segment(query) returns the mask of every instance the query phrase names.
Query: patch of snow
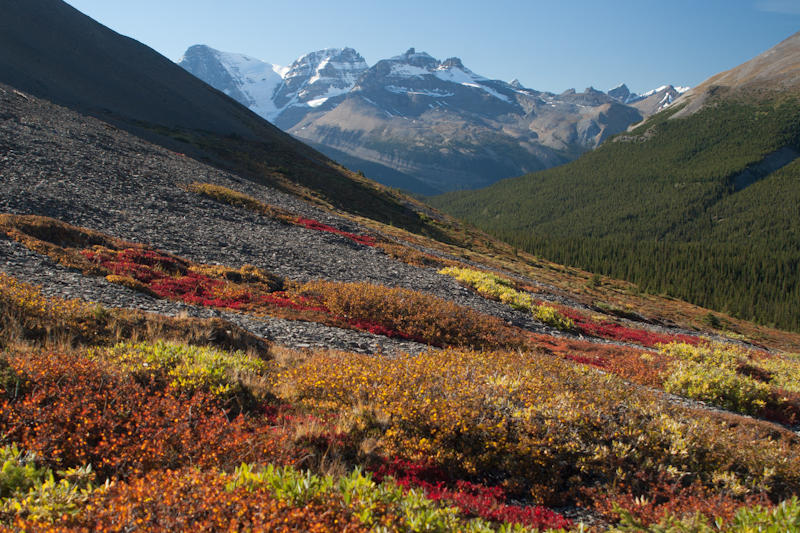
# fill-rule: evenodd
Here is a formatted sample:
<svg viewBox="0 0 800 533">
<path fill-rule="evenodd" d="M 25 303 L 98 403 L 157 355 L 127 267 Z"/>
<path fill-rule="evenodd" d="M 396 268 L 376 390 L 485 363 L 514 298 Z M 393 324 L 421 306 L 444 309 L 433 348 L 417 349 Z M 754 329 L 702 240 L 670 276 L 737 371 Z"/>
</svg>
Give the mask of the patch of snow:
<svg viewBox="0 0 800 533">
<path fill-rule="evenodd" d="M 689 86 L 676 86 L 675 89 L 678 93 L 682 94 L 690 90 L 692 88 Z"/>
<path fill-rule="evenodd" d="M 394 60 L 399 60 L 404 61 L 410 58 L 419 58 L 417 57 L 433 59 L 428 53 L 424 52 L 416 52 L 414 48 L 410 48 L 405 54 L 394 56 L 389 59 Z"/>
<path fill-rule="evenodd" d="M 324 98 L 319 98 L 305 102 L 308 106 L 313 108 L 318 107 L 325 103 L 329 98 L 327 97 L 322 97 Z"/>
<path fill-rule="evenodd" d="M 508 97 L 487 86 L 480 82 L 488 81 L 487 78 L 480 76 L 465 68 L 451 67 L 452 68 L 441 67 L 433 73 L 436 77 L 443 81 L 454 83 L 469 87 L 480 89 L 497 98 L 506 102 L 510 102 Z"/>
<path fill-rule="evenodd" d="M 296 60 L 284 76 L 285 79 L 308 78 L 303 81 L 299 93 L 301 97 L 316 92 L 308 88 L 315 85 L 334 87 L 341 92 L 346 92 L 352 89 L 360 76 L 368 67 L 365 61 L 353 51 L 356 57 L 352 60 L 343 60 L 342 56 L 348 50 L 332 48 L 318 51 L 307 54 Z M 328 98 L 335 95 L 327 94 Z M 316 99 L 322 96 L 314 95 Z"/>
<path fill-rule="evenodd" d="M 311 107 L 317 107 L 323 104 L 328 99 L 348 93 L 351 89 L 348 87 L 343 88 L 332 86 L 322 95 L 320 95 L 313 99 L 305 102 L 305 103 Z M 307 89 L 300 92 L 298 96 L 302 99 L 308 92 Z"/>
<path fill-rule="evenodd" d="M 384 89 L 390 92 L 397 94 L 409 94 L 426 96 L 435 97 L 449 97 L 454 95 L 454 93 L 436 90 L 417 90 L 404 87 L 401 87 L 390 85 L 384 87 Z"/>
<path fill-rule="evenodd" d="M 320 71 L 326 67 L 329 62 L 329 58 L 326 58 L 317 65 L 315 69 L 315 73 L 308 81 L 308 85 L 312 84 L 321 79 Z"/>
<path fill-rule="evenodd" d="M 646 98 L 664 90 L 669 88 L 669 86 L 667 85 L 663 85 L 657 88 L 646 92 L 638 96 L 641 98 Z"/>
<path fill-rule="evenodd" d="M 431 73 L 427 69 L 403 63 L 393 63 L 391 66 L 391 75 L 401 77 L 415 77 L 420 78 Z"/>
<path fill-rule="evenodd" d="M 456 67 L 451 68 L 441 67 L 435 71 L 434 75 L 441 80 L 450 82 L 463 84 L 468 83 L 474 83 L 479 81 L 487 80 L 467 69 L 463 69 Z"/>
<path fill-rule="evenodd" d="M 217 58 L 243 93 L 253 102 L 250 106 L 252 110 L 261 116 L 270 120 L 276 116 L 278 111 L 272 101 L 273 95 L 284 79 L 279 72 L 286 69 L 242 54 L 214 51 Z"/>
</svg>

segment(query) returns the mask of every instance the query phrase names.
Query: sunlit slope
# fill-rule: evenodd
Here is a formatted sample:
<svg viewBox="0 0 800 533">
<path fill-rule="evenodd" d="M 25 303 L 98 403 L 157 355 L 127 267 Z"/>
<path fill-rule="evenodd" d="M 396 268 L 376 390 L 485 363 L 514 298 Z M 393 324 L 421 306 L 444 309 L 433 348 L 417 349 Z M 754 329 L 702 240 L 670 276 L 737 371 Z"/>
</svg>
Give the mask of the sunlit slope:
<svg viewBox="0 0 800 533">
<path fill-rule="evenodd" d="M 621 135 L 569 165 L 501 182 L 482 191 L 455 193 L 432 199 L 431 203 L 469 221 L 518 246 L 556 260 L 631 280 L 650 290 L 669 293 L 716 309 L 726 309 L 742 316 L 793 328 L 800 328 L 800 315 L 788 302 L 797 301 L 796 269 L 798 264 L 797 229 L 800 222 L 796 200 L 800 186 L 797 164 L 775 168 L 794 159 L 800 146 L 800 102 L 792 96 L 782 95 L 754 100 L 741 95 L 711 96 L 701 110 L 684 118 L 670 118 L 680 107 L 661 113 L 629 133 Z"/>
</svg>

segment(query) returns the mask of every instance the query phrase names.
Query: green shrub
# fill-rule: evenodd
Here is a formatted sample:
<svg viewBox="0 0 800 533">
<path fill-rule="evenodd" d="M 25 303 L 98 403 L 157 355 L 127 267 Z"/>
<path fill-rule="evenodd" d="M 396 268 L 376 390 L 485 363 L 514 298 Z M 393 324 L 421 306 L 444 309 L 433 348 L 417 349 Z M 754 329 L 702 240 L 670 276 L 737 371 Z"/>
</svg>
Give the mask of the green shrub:
<svg viewBox="0 0 800 533">
<path fill-rule="evenodd" d="M 662 353 L 676 360 L 671 369 L 664 383 L 664 389 L 668 392 L 703 401 L 738 412 L 749 414 L 757 414 L 763 409 L 771 395 L 771 387 L 767 384 L 736 372 L 739 365 L 745 363 L 754 363 L 743 349 L 719 343 L 696 346 L 680 343 L 671 343 L 660 347 Z"/>
<path fill-rule="evenodd" d="M 23 453 L 14 444 L 0 448 L 0 461 L 2 461 L 2 467 L 0 470 L 0 498 L 5 499 L 18 492 L 24 492 L 33 487 L 45 474 L 45 470 L 37 468 L 35 464 L 35 454 L 28 452 Z"/>
<path fill-rule="evenodd" d="M 629 511 L 620 510 L 621 521 L 619 525 L 609 530 L 610 533 L 630 533 L 635 532 L 670 533 L 783 533 L 800 530 L 800 502 L 795 496 L 791 499 L 784 501 L 772 508 L 767 508 L 762 506 L 744 507 L 738 510 L 730 524 L 725 524 L 720 520 L 713 520 L 700 513 L 691 516 L 679 517 L 668 515 L 661 519 L 657 524 L 645 525 L 636 520 Z"/>
<path fill-rule="evenodd" d="M 390 481 L 378 483 L 358 468 L 346 475 L 336 479 L 329 475 L 321 476 L 287 466 L 283 467 L 268 465 L 264 468 L 243 464 L 233 472 L 232 479 L 226 486 L 227 491 L 233 491 L 243 486 L 252 491 L 266 486 L 276 498 L 298 505 L 303 505 L 312 501 L 321 501 L 330 496 L 339 496 L 361 523 L 379 532 L 387 529 L 380 516 L 393 516 L 393 526 L 402 531 L 458 531 L 479 533 L 499 531 L 508 533 L 530 531 L 523 526 L 512 524 L 491 524 L 480 518 L 467 520 L 455 507 L 444 507 L 425 497 L 422 491 L 405 489 Z"/>
<path fill-rule="evenodd" d="M 757 414 L 764 408 L 770 395 L 770 390 L 769 386 L 746 376 L 740 375 L 730 368 L 689 362 L 680 362 L 673 369 L 664 383 L 664 389 L 668 392 L 706 402 L 738 412 L 749 414 Z"/>
<path fill-rule="evenodd" d="M 153 343 L 120 343 L 111 348 L 91 351 L 92 356 L 99 356 L 114 362 L 124 371 L 136 374 L 147 374 L 166 377 L 174 387 L 189 391 L 200 389 L 209 391 L 218 396 L 227 396 L 234 392 L 239 382 L 239 378 L 246 375 L 259 375 L 264 372 L 266 365 L 264 361 L 240 351 L 227 352 L 208 347 L 200 347 L 177 343 L 160 341 Z"/>
<path fill-rule="evenodd" d="M 63 516 L 76 514 L 88 499 L 93 489 L 91 482 L 94 476 L 90 465 L 58 472 L 58 480 L 52 470 L 36 466 L 35 454 L 20 451 L 15 444 L 0 449 L 0 458 L 2 465 L 0 472 L 0 508 L 5 517 L 18 516 L 41 521 L 50 521 Z"/>
</svg>

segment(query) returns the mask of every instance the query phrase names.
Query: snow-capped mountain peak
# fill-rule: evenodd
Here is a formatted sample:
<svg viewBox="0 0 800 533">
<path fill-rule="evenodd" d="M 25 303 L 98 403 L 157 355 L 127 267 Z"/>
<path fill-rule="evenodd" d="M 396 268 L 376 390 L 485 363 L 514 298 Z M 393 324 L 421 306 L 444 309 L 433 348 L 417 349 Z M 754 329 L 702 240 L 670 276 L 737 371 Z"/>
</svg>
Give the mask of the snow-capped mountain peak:
<svg viewBox="0 0 800 533">
<path fill-rule="evenodd" d="M 181 66 L 251 109 L 258 114 L 269 117 L 277 111 L 273 103 L 273 96 L 283 80 L 286 69 L 246 55 L 219 51 L 205 45 L 194 45 L 188 49 L 179 61 Z"/>
<path fill-rule="evenodd" d="M 506 103 L 512 103 L 510 96 L 514 92 L 514 88 L 504 82 L 490 80 L 466 68 L 460 58 L 452 57 L 440 62 L 425 52 L 418 52 L 413 47 L 403 54 L 378 62 L 368 73 L 365 80 L 356 87 L 357 90 L 368 90 L 382 85 L 386 91 L 398 94 L 412 94 L 418 96 L 428 96 L 438 99 L 451 97 L 462 91 L 477 91 Z M 428 104 L 435 106 L 442 102 Z"/>
<path fill-rule="evenodd" d="M 345 94 L 352 90 L 360 77 L 368 68 L 366 60 L 352 48 L 329 48 L 304 55 L 290 66 L 284 77 L 284 82 L 274 97 L 276 107 L 280 109 L 298 105 L 305 105 L 318 108 L 331 98 Z"/>
<path fill-rule="evenodd" d="M 680 96 L 692 87 L 688 87 L 669 85 L 663 85 L 640 94 L 632 93 L 628 87 L 623 83 L 608 91 L 608 95 L 618 101 L 624 104 L 636 105 L 646 100 L 651 99 L 655 100 L 648 106 L 653 108 L 649 112 L 659 111 L 668 106 Z M 645 104 L 640 104 L 635 107 L 641 107 Z"/>
<path fill-rule="evenodd" d="M 672 103 L 686 88 L 668 85 L 638 96 L 623 83 L 605 93 L 590 86 L 582 92 L 571 89 L 559 94 L 528 89 L 516 80 L 510 83 L 491 79 L 470 70 L 458 56 L 440 60 L 413 48 L 370 66 L 353 48 L 329 48 L 305 54 L 287 67 L 279 67 L 244 55 L 220 52 L 201 45 L 188 49 L 180 64 L 195 75 L 244 104 L 279 127 L 351 167 L 372 169 L 390 182 L 415 183 L 416 190 L 430 192 L 488 184 L 486 176 L 499 179 L 564 162 L 583 150 L 594 148 L 605 139 Z"/>
<path fill-rule="evenodd" d="M 219 51 L 204 45 L 196 45 L 189 48 L 179 62 L 182 67 L 269 120 L 273 120 L 293 105 L 314 108 L 324 105 L 330 98 L 346 94 L 353 89 L 358 79 L 368 67 L 364 59 L 353 48 L 330 48 L 306 54 L 287 67 L 275 65 L 241 54 Z"/>
<path fill-rule="evenodd" d="M 665 108 L 672 104 L 679 96 L 690 89 L 691 87 L 667 85 L 663 85 L 640 94 L 632 93 L 624 83 L 612 89 L 607 94 L 618 101 L 625 104 L 634 106 L 648 114 L 652 114 Z"/>
<path fill-rule="evenodd" d="M 608 95 L 622 103 L 629 103 L 629 101 L 637 96 L 636 94 L 631 92 L 625 83 L 622 83 L 607 92 Z"/>
</svg>

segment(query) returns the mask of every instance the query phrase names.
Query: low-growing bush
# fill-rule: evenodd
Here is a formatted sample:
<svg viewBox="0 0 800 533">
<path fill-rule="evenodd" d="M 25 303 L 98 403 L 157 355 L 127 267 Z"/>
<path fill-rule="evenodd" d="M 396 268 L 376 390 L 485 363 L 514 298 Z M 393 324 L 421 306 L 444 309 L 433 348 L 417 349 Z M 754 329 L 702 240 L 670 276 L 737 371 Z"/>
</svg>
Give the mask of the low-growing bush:
<svg viewBox="0 0 800 533">
<path fill-rule="evenodd" d="M 356 234 L 342 230 L 326 224 L 321 223 L 316 220 L 302 217 L 298 217 L 295 223 L 306 228 L 335 234 L 346 237 L 360 244 L 372 247 L 376 245 L 376 239 L 372 236 Z"/>
<path fill-rule="evenodd" d="M 498 522 L 509 522 L 539 529 L 556 529 L 569 528 L 573 523 L 557 513 L 544 507 L 533 505 L 525 506 L 507 504 L 504 490 L 500 487 L 489 487 L 461 480 L 454 482 L 445 472 L 434 466 L 395 459 L 394 461 L 382 464 L 376 470 L 376 476 L 379 481 L 388 477 L 404 488 L 423 490 L 427 498 L 436 501 L 441 501 L 455 506 L 467 516 L 474 516 Z"/>
<path fill-rule="evenodd" d="M 209 183 L 194 182 L 186 186 L 188 190 L 219 202 L 242 208 L 276 218 L 281 214 L 286 215 L 274 207 L 258 200 L 253 197 L 226 187 Z"/>
<path fill-rule="evenodd" d="M 758 414 L 766 405 L 770 395 L 770 388 L 765 384 L 748 377 L 740 375 L 733 369 L 721 366 L 684 361 L 677 363 L 665 380 L 663 386 L 666 391 L 686 397 L 710 403 L 731 410 L 747 414 Z"/>
<path fill-rule="evenodd" d="M 236 416 L 230 419 L 224 405 L 210 394 L 200 390 L 190 395 L 172 387 L 154 381 L 142 383 L 110 363 L 102 360 L 91 360 L 82 354 L 60 354 L 34 352 L 9 357 L 9 363 L 14 370 L 25 375 L 34 386 L 25 387 L 25 392 L 14 397 L 7 391 L 0 391 L 0 431 L 6 437 L 47 460 L 47 464 L 54 468 L 68 468 L 91 464 L 102 477 L 135 476 L 152 469 L 175 468 L 189 464 L 201 466 L 232 466 L 244 460 L 267 460 L 280 456 L 286 451 L 281 444 L 286 437 L 270 418 Z"/>
<path fill-rule="evenodd" d="M 0 460 L 3 464 L 0 468 L 0 498 L 5 499 L 18 492 L 26 492 L 45 476 L 47 470 L 36 467 L 35 454 L 28 452 L 22 452 L 14 444 L 0 448 Z"/>
<path fill-rule="evenodd" d="M 658 394 L 636 389 L 614 376 L 555 358 L 532 353 L 444 351 L 382 359 L 352 354 L 315 354 L 299 365 L 276 374 L 276 387 L 286 399 L 322 413 L 368 413 L 371 418 L 386 421 L 378 425 L 364 422 L 386 455 L 436 465 L 455 479 L 500 486 L 511 496 L 552 505 L 564 505 L 577 496 L 578 488 L 586 484 L 602 487 L 628 485 L 636 497 L 647 495 L 659 473 L 667 472 L 671 479 L 687 483 L 697 482 L 712 493 L 732 493 L 738 498 L 761 494 L 784 499 L 800 487 L 800 443 L 792 434 L 740 418 L 733 421 L 712 414 L 679 408 Z"/>
<path fill-rule="evenodd" d="M 200 347 L 171 342 L 158 341 L 154 343 L 120 343 L 111 348 L 91 351 L 90 356 L 99 357 L 114 363 L 121 371 L 154 378 L 165 378 L 169 385 L 191 393 L 197 390 L 206 390 L 219 397 L 226 397 L 237 392 L 241 387 L 241 378 L 258 376 L 265 371 L 266 365 L 264 361 L 240 351 L 223 351 L 208 347 Z"/>
<path fill-rule="evenodd" d="M 795 496 L 774 506 L 768 505 L 743 506 L 737 509 L 730 520 L 722 520 L 703 512 L 679 515 L 668 513 L 655 523 L 640 519 L 628 509 L 620 509 L 621 521 L 618 525 L 609 529 L 609 533 L 631 533 L 635 532 L 650 533 L 680 533 L 684 532 L 701 533 L 750 533 L 754 532 L 773 533 L 786 533 L 800 530 L 800 501 Z"/>
<path fill-rule="evenodd" d="M 19 281 L 15 278 L 4 273 L 0 272 L 0 331 L 0 343 L 26 339 L 47 340 L 55 341 L 60 338 L 85 336 L 89 332 L 93 306 L 90 303 L 76 299 L 48 298 L 35 286 Z"/>
<path fill-rule="evenodd" d="M 623 342 L 639 344 L 648 347 L 654 347 L 660 344 L 666 344 L 674 342 L 679 342 L 691 345 L 700 344 L 704 339 L 690 335 L 661 333 L 644 329 L 633 328 L 614 322 L 592 318 L 580 312 L 563 306 L 560 310 L 562 314 L 573 320 L 575 326 L 578 331 L 587 335 Z"/>
<path fill-rule="evenodd" d="M 189 191 L 195 192 L 220 202 L 247 209 L 286 223 L 304 227 L 309 229 L 341 235 L 361 244 L 372 247 L 376 245 L 376 239 L 371 236 L 357 234 L 345 231 L 309 218 L 295 215 L 284 209 L 264 203 L 246 194 L 222 186 L 206 183 L 194 182 L 187 187 Z"/>
<path fill-rule="evenodd" d="M 108 490 L 96 493 L 80 516 L 62 521 L 65 531 L 84 530 L 122 532 L 135 530 L 161 532 L 186 531 L 249 531 L 258 532 L 281 531 L 306 531 L 314 533 L 346 531 L 365 532 L 369 529 L 333 494 L 301 505 L 275 497 L 267 487 L 225 489 L 231 479 L 229 475 L 214 469 L 202 471 L 190 468 L 175 471 L 156 471 L 123 483 L 117 483 Z M 18 527 L 29 525 L 23 522 Z"/>
<path fill-rule="evenodd" d="M 493 274 L 467 268 L 449 267 L 439 271 L 439 273 L 448 275 L 473 288 L 480 294 L 490 298 L 498 300 L 518 310 L 529 312 L 538 320 L 546 324 L 561 330 L 570 330 L 574 328 L 574 322 L 552 307 L 545 304 L 536 302 L 530 294 L 516 290 L 510 281 Z"/>
<path fill-rule="evenodd" d="M 3 465 L 0 469 L 0 514 L 7 522 L 11 517 L 26 518 L 39 521 L 51 521 L 66 515 L 76 515 L 89 498 L 93 489 L 92 482 L 94 475 L 90 466 L 69 469 L 65 471 L 58 472 L 57 477 L 50 468 L 36 466 L 36 454 L 28 452 L 21 452 L 17 446 L 13 444 L 0 448 L 0 461 Z"/>
<path fill-rule="evenodd" d="M 376 245 L 390 257 L 411 265 L 421 267 L 441 267 L 449 265 L 452 266 L 458 264 L 454 261 L 425 252 L 421 252 L 407 244 L 385 242 L 381 242 Z"/>
<path fill-rule="evenodd" d="M 226 487 L 230 492 L 244 486 L 250 491 L 265 488 L 281 500 L 301 505 L 334 497 L 342 500 L 349 510 L 366 526 L 391 525 L 392 530 L 431 531 L 451 531 L 488 532 L 496 528 L 481 520 L 470 520 L 471 516 L 499 522 L 504 531 L 525 531 L 524 526 L 547 529 L 568 527 L 571 523 L 553 511 L 536 507 L 525 509 L 505 506 L 494 497 L 485 495 L 487 491 L 472 487 L 474 494 L 464 491 L 448 491 L 432 485 L 412 484 L 408 478 L 397 480 L 384 474 L 379 475 L 382 482 L 377 482 L 357 469 L 349 474 L 336 479 L 329 475 L 319 476 L 307 471 L 299 471 L 291 467 L 276 467 L 270 464 L 260 470 L 246 464 L 236 469 Z M 453 508 L 439 505 L 435 502 L 454 504 L 462 513 Z M 515 514 L 510 509 L 521 511 Z M 509 527 L 508 522 L 516 525 Z"/>
<path fill-rule="evenodd" d="M 180 339 L 191 344 L 216 346 L 225 349 L 242 349 L 267 355 L 268 344 L 260 338 L 227 321 L 221 319 L 177 318 L 131 310 L 108 308 L 78 299 L 66 300 L 62 298 L 45 296 L 38 288 L 0 272 L 0 345 L 22 342 L 48 346 L 109 345 L 124 339 L 150 338 L 169 339 Z M 5 381 L 6 374 L 0 372 L 0 381 Z"/>
<path fill-rule="evenodd" d="M 738 412 L 766 417 L 785 423 L 796 423 L 800 409 L 798 394 L 800 387 L 800 362 L 790 355 L 767 354 L 763 352 L 754 352 L 732 344 L 712 343 L 694 346 L 683 343 L 671 343 L 660 347 L 661 353 L 675 361 L 665 377 L 663 385 L 667 391 L 714 404 Z"/>
<path fill-rule="evenodd" d="M 440 346 L 468 346 L 479 347 L 502 346 L 521 346 L 525 340 L 499 319 L 424 293 L 404 288 L 393 288 L 365 283 L 340 283 L 317 281 L 302 285 L 297 291 L 302 295 L 319 301 L 334 315 L 359 324 L 365 324 L 364 330 L 369 323 L 382 326 L 390 336 L 392 331 L 404 337 Z"/>
</svg>

